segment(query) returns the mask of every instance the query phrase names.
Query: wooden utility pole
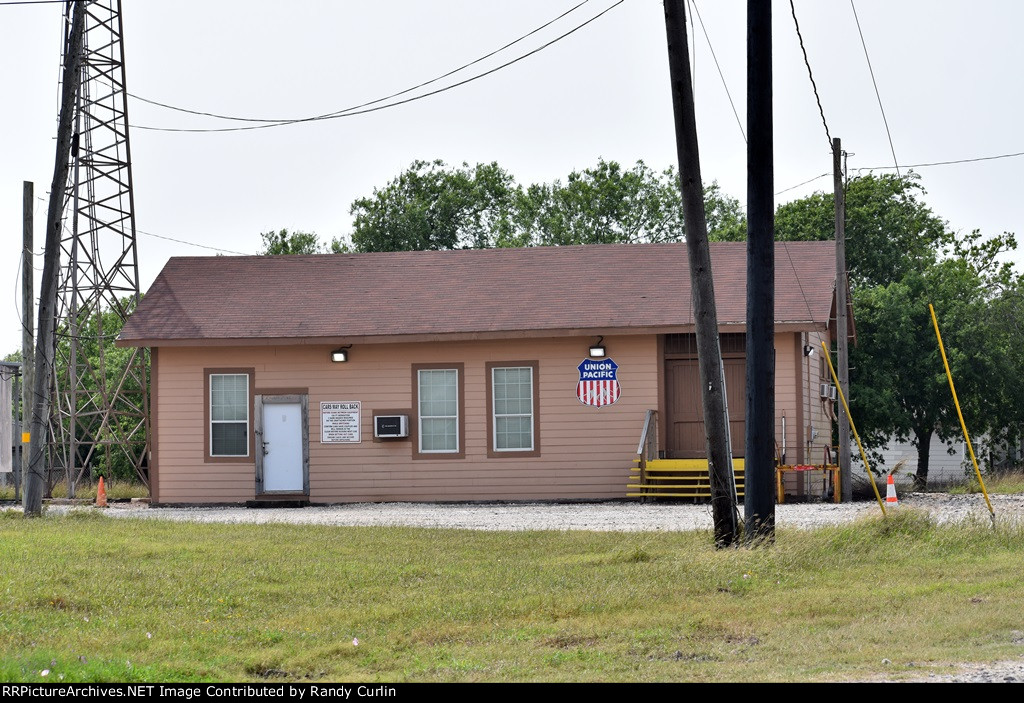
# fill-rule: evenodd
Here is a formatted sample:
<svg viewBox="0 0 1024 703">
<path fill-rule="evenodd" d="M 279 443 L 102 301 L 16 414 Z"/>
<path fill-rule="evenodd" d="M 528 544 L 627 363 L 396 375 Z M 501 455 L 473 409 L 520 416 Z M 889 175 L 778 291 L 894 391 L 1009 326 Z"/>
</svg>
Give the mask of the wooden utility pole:
<svg viewBox="0 0 1024 703">
<path fill-rule="evenodd" d="M 774 538 L 775 520 L 774 402 L 775 398 L 774 327 L 774 203 L 772 92 L 772 25 L 770 0 L 748 0 L 747 6 L 748 166 L 748 192 L 746 336 L 745 535 L 748 542 Z"/>
<path fill-rule="evenodd" d="M 29 469 L 24 478 L 24 515 L 37 516 L 41 514 L 43 488 L 47 466 L 47 425 L 49 420 L 51 383 L 54 377 L 55 329 L 62 218 L 70 152 L 73 136 L 72 124 L 79 87 L 84 28 L 84 0 L 76 0 L 74 4 L 72 26 L 65 49 L 61 102 L 54 173 L 49 196 L 41 290 L 38 312 L 38 334 L 34 358 L 33 398 L 30 431 Z"/>
<path fill-rule="evenodd" d="M 845 247 L 845 190 L 843 181 L 841 139 L 833 138 L 833 149 L 836 256 L 836 307 L 837 311 L 836 332 L 838 355 L 838 365 L 837 374 L 843 395 L 849 400 L 849 350 L 848 289 Z M 840 483 L 841 501 L 847 502 L 852 500 L 851 449 L 850 444 L 850 422 L 845 412 L 838 412 L 838 458 L 840 469 Z"/>
<path fill-rule="evenodd" d="M 684 9 L 684 0 L 664 0 L 670 72 L 687 249 L 691 283 L 707 454 L 711 487 L 715 542 L 717 548 L 733 545 L 738 539 L 737 503 L 731 453 L 724 378 L 701 177 Z"/>
<path fill-rule="evenodd" d="M 35 312 L 33 255 L 34 239 L 34 183 L 26 181 L 23 184 L 23 241 L 22 264 L 22 333 L 21 430 L 23 434 L 29 431 L 29 419 L 32 413 L 32 406 L 34 347 L 34 324 L 33 317 Z M 29 453 L 21 435 L 17 439 L 20 449 L 20 465 L 15 468 L 15 501 L 20 498 L 21 484 L 29 469 Z"/>
</svg>

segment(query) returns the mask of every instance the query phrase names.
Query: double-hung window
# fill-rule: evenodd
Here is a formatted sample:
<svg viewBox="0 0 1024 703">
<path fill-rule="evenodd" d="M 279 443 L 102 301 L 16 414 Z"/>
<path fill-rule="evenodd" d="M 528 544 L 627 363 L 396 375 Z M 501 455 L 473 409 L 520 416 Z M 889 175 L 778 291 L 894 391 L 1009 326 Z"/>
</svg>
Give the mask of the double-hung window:
<svg viewBox="0 0 1024 703">
<path fill-rule="evenodd" d="M 417 407 L 418 423 L 418 453 L 423 454 L 457 454 L 461 453 L 460 392 L 460 368 L 418 368 L 416 372 Z"/>
<path fill-rule="evenodd" d="M 250 414 L 250 377 L 248 373 L 209 373 L 209 456 L 214 457 L 245 457 L 249 456 Z"/>
<path fill-rule="evenodd" d="M 488 383 L 488 454 L 493 457 L 509 456 L 539 455 L 539 447 L 537 407 L 537 362 L 487 363 Z"/>
</svg>

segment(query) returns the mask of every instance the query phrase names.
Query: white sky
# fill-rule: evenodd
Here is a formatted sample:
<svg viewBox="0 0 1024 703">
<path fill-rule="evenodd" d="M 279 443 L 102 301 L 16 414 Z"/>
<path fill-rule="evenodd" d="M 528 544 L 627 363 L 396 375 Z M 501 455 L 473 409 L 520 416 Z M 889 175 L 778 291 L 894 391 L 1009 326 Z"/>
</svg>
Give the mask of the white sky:
<svg viewBox="0 0 1024 703">
<path fill-rule="evenodd" d="M 443 159 L 452 164 L 496 161 L 524 184 L 562 178 L 603 158 L 630 165 L 640 158 L 658 171 L 674 163 L 675 151 L 662 3 L 655 0 L 627 0 L 593 23 L 534 56 L 471 84 L 408 105 L 345 119 L 237 133 L 185 134 L 133 131 L 131 137 L 138 230 L 240 252 L 256 253 L 261 232 L 284 227 L 317 232 L 324 241 L 350 231 L 349 204 L 391 180 L 416 159 Z M 396 92 L 479 57 L 555 17 L 579 1 L 379 0 L 374 2 L 177 0 L 173 3 L 123 1 L 128 90 L 151 99 L 195 109 L 257 117 L 298 117 L 336 110 Z M 1024 3 L 1007 0 L 857 0 L 857 8 L 899 161 L 908 165 L 1024 151 L 1024 139 L 1015 135 L 1022 97 Z M 62 6 L 55 5 L 0 6 L 0 56 L 5 104 L 0 113 L 0 228 L 6 253 L 0 257 L 0 356 L 21 347 L 17 314 L 22 180 L 34 181 L 38 197 L 45 197 L 53 175 Z M 891 165 L 893 161 L 849 1 L 796 0 L 797 13 L 831 133 L 842 138 L 853 168 Z M 779 191 L 831 170 L 831 157 L 786 2 L 775 1 L 774 12 L 775 184 Z M 1024 201 L 1018 195 L 1021 158 L 919 169 L 930 206 L 955 229 L 1023 233 Z M 698 23 L 695 88 L 703 177 L 745 202 L 745 145 Z M 745 118 L 745 1 L 696 0 L 740 117 Z M 616 1 L 592 0 L 560 22 L 474 69 L 490 69 L 576 26 Z M 144 291 L 170 256 L 214 252 L 139 234 L 141 280 Z M 132 101 L 128 108 L 133 124 L 181 127 L 225 126 L 224 122 L 191 117 Z M 779 195 L 779 203 L 832 187 L 829 177 Z M 37 199 L 36 248 L 44 236 L 45 203 Z"/>
</svg>

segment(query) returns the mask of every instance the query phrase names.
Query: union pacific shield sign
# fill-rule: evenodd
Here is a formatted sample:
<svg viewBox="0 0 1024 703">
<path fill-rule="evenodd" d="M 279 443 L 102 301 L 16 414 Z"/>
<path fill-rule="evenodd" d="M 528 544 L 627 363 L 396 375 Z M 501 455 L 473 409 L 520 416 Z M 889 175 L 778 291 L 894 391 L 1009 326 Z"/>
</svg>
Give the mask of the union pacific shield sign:
<svg viewBox="0 0 1024 703">
<path fill-rule="evenodd" d="M 621 388 L 616 376 L 618 365 L 610 358 L 599 360 L 585 359 L 578 365 L 579 379 L 577 386 L 577 396 L 580 402 L 587 406 L 600 407 L 614 404 L 619 399 Z"/>
</svg>

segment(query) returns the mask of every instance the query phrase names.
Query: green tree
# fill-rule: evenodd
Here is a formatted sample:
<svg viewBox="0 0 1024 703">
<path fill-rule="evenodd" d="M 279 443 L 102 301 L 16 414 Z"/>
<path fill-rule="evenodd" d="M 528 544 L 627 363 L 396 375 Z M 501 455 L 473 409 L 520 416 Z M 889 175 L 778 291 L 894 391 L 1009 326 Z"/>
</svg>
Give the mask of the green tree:
<svg viewBox="0 0 1024 703">
<path fill-rule="evenodd" d="M 848 181 L 846 192 L 846 223 L 847 259 L 852 287 L 864 285 L 885 285 L 901 279 L 907 271 L 924 269 L 935 260 L 935 252 L 950 240 L 945 225 L 920 198 L 926 193 L 917 174 L 910 172 L 903 176 L 868 174 Z M 807 197 L 778 206 L 775 218 L 776 239 L 783 241 L 824 240 L 834 239 L 834 194 L 818 192 Z"/>
<path fill-rule="evenodd" d="M 486 248 L 494 245 L 497 238 L 507 234 L 511 205 L 518 188 L 512 176 L 494 163 L 450 168 L 442 160 L 416 161 L 404 172 L 380 189 L 374 189 L 372 196 L 358 199 L 352 204 L 350 212 L 355 217 L 352 238 L 354 248 L 361 252 L 474 248 Z"/>
<path fill-rule="evenodd" d="M 658 174 L 640 161 L 627 170 L 614 161 L 599 160 L 595 167 L 572 172 L 564 183 L 560 180 L 520 187 L 513 177 L 494 163 L 451 168 L 441 161 L 415 161 L 409 169 L 369 197 L 356 200 L 350 210 L 355 217 L 352 245 L 356 251 L 379 251 L 681 241 L 685 235 L 677 173 L 672 168 Z M 709 230 L 723 240 L 745 231 L 745 220 L 738 202 L 724 194 L 716 182 L 704 189 Z M 344 243 L 335 240 L 335 244 L 343 251 Z"/>
<path fill-rule="evenodd" d="M 929 468 L 929 446 L 933 435 L 952 442 L 961 433 L 928 311 L 929 302 L 935 305 L 964 412 L 972 433 L 1009 437 L 1021 426 L 1021 384 L 1015 380 L 1024 374 L 1024 360 L 1017 348 L 1024 337 L 1005 320 L 1019 318 L 1015 305 L 1020 285 L 1009 264 L 999 264 L 999 255 L 1017 246 L 1010 234 L 984 239 L 979 232 L 956 236 L 922 200 L 925 193 L 918 175 L 912 172 L 902 176 L 869 174 L 850 180 L 846 190 L 847 254 L 859 344 L 851 350 L 851 409 L 866 445 L 877 450 L 893 438 L 910 439 L 918 450 L 917 484 L 924 486 Z M 775 216 L 777 240 L 828 240 L 834 237 L 834 199 L 832 193 L 819 193 L 779 206 Z M 1002 379 L 996 389 L 992 379 Z"/>
<path fill-rule="evenodd" d="M 517 201 L 516 219 L 521 241 L 536 245 L 668 242 L 683 241 L 685 233 L 678 177 L 674 167 L 658 174 L 639 160 L 631 169 L 625 169 L 616 162 L 600 159 L 596 167 L 572 172 L 564 184 L 560 180 L 528 187 Z M 739 226 L 745 231 L 745 222 L 737 201 L 724 195 L 716 182 L 705 188 L 705 207 L 709 230 L 721 239 L 728 238 Z"/>
<path fill-rule="evenodd" d="M 291 233 L 286 229 L 282 229 L 276 232 L 272 231 L 261 233 L 263 248 L 259 251 L 259 255 L 287 255 L 324 253 L 327 249 L 320 243 L 318 235 L 314 233 L 297 231 Z"/>
<path fill-rule="evenodd" d="M 925 486 L 930 464 L 929 449 L 933 434 L 948 442 L 960 438 L 961 430 L 943 366 L 928 307 L 934 304 L 965 421 L 972 434 L 1013 435 L 1020 424 L 1021 356 L 1012 348 L 1023 340 L 1019 331 L 1008 327 L 1002 317 L 1016 301 L 1005 296 L 1020 289 L 1010 267 L 994 264 L 996 254 L 1015 248 L 1014 236 L 1006 234 L 984 241 L 977 232 L 953 239 L 941 259 L 886 285 L 861 286 L 853 290 L 859 343 L 851 352 L 851 409 L 868 446 L 880 447 L 894 436 L 902 440 L 911 439 L 918 451 L 917 486 Z"/>
</svg>

